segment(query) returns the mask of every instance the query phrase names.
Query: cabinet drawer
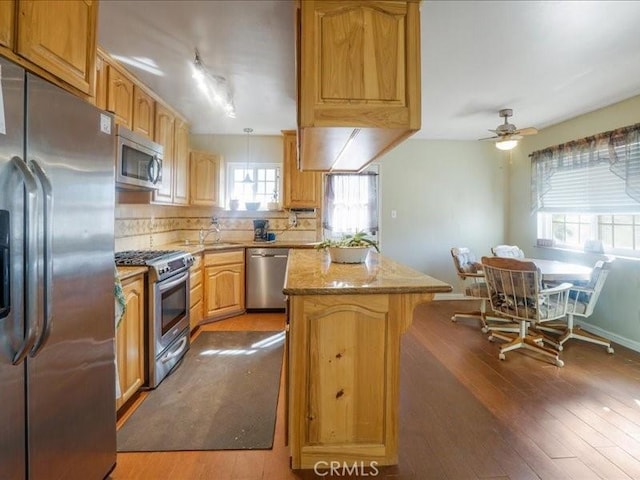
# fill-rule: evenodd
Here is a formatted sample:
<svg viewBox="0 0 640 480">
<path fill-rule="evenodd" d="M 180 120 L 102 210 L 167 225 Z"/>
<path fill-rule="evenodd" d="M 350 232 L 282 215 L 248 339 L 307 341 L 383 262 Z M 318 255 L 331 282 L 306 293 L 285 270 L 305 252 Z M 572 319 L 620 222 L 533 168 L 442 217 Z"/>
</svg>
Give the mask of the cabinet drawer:
<svg viewBox="0 0 640 480">
<path fill-rule="evenodd" d="M 202 322 L 203 318 L 203 302 L 201 301 L 191 306 L 190 311 L 190 330 L 192 331 Z"/>
<path fill-rule="evenodd" d="M 190 288 L 192 289 L 201 284 L 202 282 L 202 269 L 200 269 L 196 271 L 191 271 L 190 276 Z"/>
<path fill-rule="evenodd" d="M 244 263 L 244 250 L 236 250 L 232 251 L 213 253 L 209 253 L 205 254 L 205 266 L 212 266 L 229 264 L 233 264 Z"/>
<path fill-rule="evenodd" d="M 191 288 L 190 293 L 190 307 L 194 307 L 194 305 L 198 302 L 202 300 L 203 296 L 203 288 L 202 283 L 201 283 L 196 286 Z"/>
</svg>

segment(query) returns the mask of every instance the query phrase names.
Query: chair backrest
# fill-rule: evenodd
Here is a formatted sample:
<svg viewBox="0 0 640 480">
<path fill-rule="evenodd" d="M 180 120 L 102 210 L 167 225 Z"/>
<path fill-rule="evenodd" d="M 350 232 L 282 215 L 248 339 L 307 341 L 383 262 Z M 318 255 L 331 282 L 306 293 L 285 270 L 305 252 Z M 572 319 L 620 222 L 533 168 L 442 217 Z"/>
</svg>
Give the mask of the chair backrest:
<svg viewBox="0 0 640 480">
<path fill-rule="evenodd" d="M 573 290 L 570 294 L 570 310 L 576 315 L 587 317 L 592 314 L 605 282 L 611 269 L 612 261 L 601 261 L 596 262 L 592 271 L 590 281 L 585 287 L 581 287 L 580 290 Z"/>
<path fill-rule="evenodd" d="M 482 257 L 482 263 L 492 309 L 514 319 L 536 322 L 548 321 L 564 317 L 567 311 L 568 292 L 571 285 L 567 284 L 560 288 L 552 289 L 548 291 L 541 288 L 541 277 L 540 272 L 535 263 L 512 258 L 496 257 Z"/>
<path fill-rule="evenodd" d="M 498 245 L 491 248 L 492 254 L 497 257 L 514 258 L 520 259 L 525 258 L 524 252 L 518 246 L 514 245 Z"/>
<path fill-rule="evenodd" d="M 482 269 L 482 264 L 477 259 L 474 253 L 468 247 L 451 247 L 451 253 L 455 267 L 459 277 L 464 278 L 467 274 L 472 273 L 472 274 L 479 273 Z"/>
</svg>

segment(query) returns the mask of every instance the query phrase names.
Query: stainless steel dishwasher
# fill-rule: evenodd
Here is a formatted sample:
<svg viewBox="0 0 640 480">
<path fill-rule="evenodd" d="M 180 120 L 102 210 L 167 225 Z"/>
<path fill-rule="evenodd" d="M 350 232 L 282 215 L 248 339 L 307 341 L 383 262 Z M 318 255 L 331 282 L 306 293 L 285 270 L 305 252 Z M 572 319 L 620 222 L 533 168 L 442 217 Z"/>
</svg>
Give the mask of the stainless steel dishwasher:
<svg viewBox="0 0 640 480">
<path fill-rule="evenodd" d="M 289 248 L 248 248 L 246 258 L 246 306 L 248 310 L 254 309 L 273 310 L 285 310 L 286 300 L 283 291 L 285 274 Z"/>
</svg>

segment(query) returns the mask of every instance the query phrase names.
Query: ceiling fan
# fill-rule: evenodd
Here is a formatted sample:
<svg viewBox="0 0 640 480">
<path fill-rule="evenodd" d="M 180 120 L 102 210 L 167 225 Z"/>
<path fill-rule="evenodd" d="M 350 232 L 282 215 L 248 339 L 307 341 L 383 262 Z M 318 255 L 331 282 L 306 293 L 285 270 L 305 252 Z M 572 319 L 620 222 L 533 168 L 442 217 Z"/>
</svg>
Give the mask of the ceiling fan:
<svg viewBox="0 0 640 480">
<path fill-rule="evenodd" d="M 510 150 L 516 146 L 518 141 L 524 136 L 537 134 L 538 130 L 533 127 L 519 129 L 514 125 L 508 122 L 508 118 L 513 115 L 513 109 L 502 109 L 498 112 L 500 117 L 504 118 L 504 123 L 500 125 L 495 129 L 489 129 L 489 131 L 493 132 L 497 135 L 480 139 L 481 140 L 485 140 L 496 139 L 496 148 L 503 150 Z"/>
</svg>

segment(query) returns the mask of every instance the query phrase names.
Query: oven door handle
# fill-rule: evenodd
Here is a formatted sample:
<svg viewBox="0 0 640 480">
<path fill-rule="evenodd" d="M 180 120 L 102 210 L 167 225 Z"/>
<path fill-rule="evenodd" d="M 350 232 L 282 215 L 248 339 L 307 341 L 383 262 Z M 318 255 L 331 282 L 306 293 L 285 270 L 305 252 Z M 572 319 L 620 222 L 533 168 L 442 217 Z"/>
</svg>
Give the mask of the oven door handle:
<svg viewBox="0 0 640 480">
<path fill-rule="evenodd" d="M 189 278 L 189 269 L 179 274 L 174 277 L 171 277 L 168 279 L 161 281 L 156 284 L 160 292 L 162 292 L 172 288 L 177 285 L 184 282 L 185 280 Z"/>
<path fill-rule="evenodd" d="M 160 359 L 163 363 L 165 363 L 182 354 L 186 349 L 188 342 L 188 335 L 182 337 L 179 341 L 177 346 L 175 350 L 171 352 L 169 352 Z"/>
</svg>

